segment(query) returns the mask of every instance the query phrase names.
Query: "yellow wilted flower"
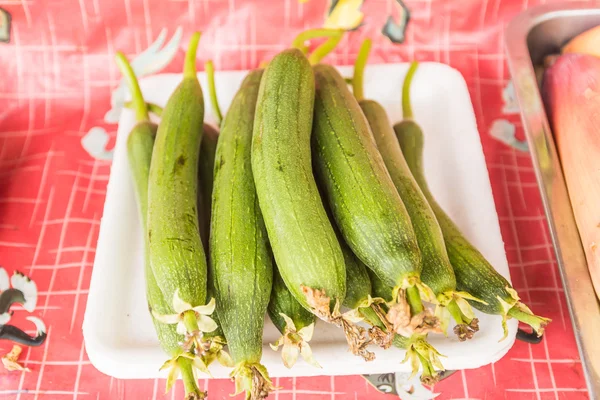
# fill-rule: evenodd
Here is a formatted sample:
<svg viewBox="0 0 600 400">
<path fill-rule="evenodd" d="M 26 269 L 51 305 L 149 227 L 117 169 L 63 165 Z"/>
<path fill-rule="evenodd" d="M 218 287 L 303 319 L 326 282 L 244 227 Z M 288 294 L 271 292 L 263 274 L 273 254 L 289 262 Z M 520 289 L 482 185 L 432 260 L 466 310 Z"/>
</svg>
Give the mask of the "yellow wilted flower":
<svg viewBox="0 0 600 400">
<path fill-rule="evenodd" d="M 352 30 L 358 27 L 361 23 L 365 15 L 360 11 L 364 1 L 362 0 L 338 0 L 334 7 L 329 12 L 325 19 L 324 28 L 348 30 Z"/>
</svg>

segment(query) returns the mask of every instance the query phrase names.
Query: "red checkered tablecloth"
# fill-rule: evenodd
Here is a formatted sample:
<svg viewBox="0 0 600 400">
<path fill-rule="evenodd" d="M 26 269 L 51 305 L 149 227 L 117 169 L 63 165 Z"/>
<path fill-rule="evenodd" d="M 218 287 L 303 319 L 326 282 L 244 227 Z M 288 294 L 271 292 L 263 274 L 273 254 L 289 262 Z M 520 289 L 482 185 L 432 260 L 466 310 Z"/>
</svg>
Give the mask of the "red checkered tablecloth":
<svg viewBox="0 0 600 400">
<path fill-rule="evenodd" d="M 253 68 L 286 46 L 301 29 L 322 26 L 330 2 L 314 0 L 302 3 L 295 0 L 51 0 L 0 0 L 0 7 L 11 15 L 10 43 L 0 43 L 0 264 L 8 271 L 19 270 L 32 277 L 39 289 L 38 307 L 32 314 L 41 317 L 49 327 L 47 342 L 39 348 L 25 348 L 21 360 L 32 372 L 8 372 L 0 367 L 0 399 L 138 399 L 163 398 L 164 380 L 115 380 L 95 370 L 86 356 L 81 329 L 111 161 L 91 157 L 80 142 L 92 128 L 106 131 L 112 147 L 117 126 L 103 121 L 110 106 L 111 93 L 121 79 L 112 58 L 118 49 L 133 57 L 148 47 L 165 27 L 171 33 L 182 26 L 184 39 L 169 70 L 179 70 L 187 38 L 194 29 L 204 31 L 199 52 L 198 68 L 208 59 L 213 59 L 217 70 Z M 457 372 L 434 387 L 440 399 L 588 399 L 583 373 L 529 154 L 523 148 L 520 118 L 512 96 L 503 48 L 505 22 L 538 0 L 405 0 L 412 14 L 404 45 L 393 44 L 379 32 L 388 16 L 397 12 L 395 0 L 364 0 L 364 26 L 346 36 L 329 61 L 340 64 L 351 64 L 365 35 L 375 38 L 370 62 L 437 61 L 450 64 L 465 76 L 476 112 L 513 281 L 526 303 L 535 311 L 553 319 L 542 344 L 530 345 L 518 342 L 500 362 L 479 369 Z M 284 389 L 272 395 L 272 399 L 387 399 L 359 377 L 324 377 L 275 380 Z M 227 380 L 200 381 L 215 399 L 227 399 L 234 386 Z M 26 328 L 29 313 L 17 307 L 11 323 Z M 513 147 L 495 138 L 504 136 L 507 126 L 517 128 Z M 183 388 L 179 382 L 168 398 L 183 398 Z M 12 344 L 0 340 L 0 354 L 6 354 Z"/>
</svg>

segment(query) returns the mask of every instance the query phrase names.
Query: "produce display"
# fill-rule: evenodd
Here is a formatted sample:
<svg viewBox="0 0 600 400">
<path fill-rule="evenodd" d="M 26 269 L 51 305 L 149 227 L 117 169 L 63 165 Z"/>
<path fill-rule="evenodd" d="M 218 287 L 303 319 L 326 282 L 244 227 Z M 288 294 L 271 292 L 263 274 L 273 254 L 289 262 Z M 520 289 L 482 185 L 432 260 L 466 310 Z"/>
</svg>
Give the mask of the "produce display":
<svg viewBox="0 0 600 400">
<path fill-rule="evenodd" d="M 441 332 L 446 332 L 451 315 L 457 323 L 453 330 L 461 341 L 471 338 L 478 329 L 478 320 L 474 316 L 470 306 L 465 299 L 478 300 L 467 292 L 457 292 L 455 275 L 449 260 L 442 233 L 433 211 L 412 175 L 401 150 L 384 108 L 377 102 L 362 98 L 361 79 L 355 79 L 364 70 L 361 66 L 355 70 L 354 93 L 370 127 L 380 153 L 395 186 L 403 200 L 414 229 L 421 255 L 422 266 L 421 279 L 434 292 L 436 305 L 435 314 L 439 319 Z M 412 114 L 408 92 L 417 64 L 413 63 L 407 74 L 403 92 L 403 115 L 405 120 L 396 125 L 398 130 L 403 130 L 405 125 L 411 124 Z M 357 61 L 359 65 L 366 61 L 370 45 L 370 41 L 365 41 Z"/>
<path fill-rule="evenodd" d="M 424 144 L 423 133 L 417 123 L 408 119 L 395 125 L 394 130 L 407 163 L 414 177 L 433 210 L 442 232 L 449 259 L 454 270 L 458 290 L 471 294 L 476 300 L 469 300 L 472 306 L 485 313 L 501 315 L 503 319 L 504 339 L 508 333 L 506 322 L 507 318 L 512 317 L 531 326 L 540 337 L 550 320 L 534 315 L 525 304 L 521 303 L 517 293 L 508 282 L 463 235 L 457 226 L 438 204 L 431 193 L 424 175 L 422 155 Z M 461 307 L 461 311 L 468 317 L 467 307 Z M 405 107 L 409 101 L 403 101 Z"/>
<path fill-rule="evenodd" d="M 423 133 L 412 117 L 409 92 L 417 64 L 412 63 L 401 94 L 404 120 L 392 127 L 384 110 L 377 102 L 363 98 L 362 81 L 370 44 L 366 41 L 357 60 L 353 79 L 345 78 L 321 60 L 340 42 L 342 31 L 321 29 L 302 32 L 290 47 L 247 74 L 222 121 L 218 110 L 220 134 L 204 122 L 204 94 L 196 76 L 195 59 L 200 34 L 193 34 L 186 55 L 182 80 L 163 109 L 145 103 L 133 72 L 121 53 L 116 60 L 129 86 L 138 123 L 128 137 L 128 155 L 144 232 L 146 291 L 148 304 L 160 343 L 168 358 L 163 367 L 170 368 L 167 391 L 181 373 L 187 399 L 207 398 L 196 383 L 196 371 L 210 375 L 209 366 L 215 360 L 231 369 L 237 393 L 245 392 L 246 399 L 263 399 L 276 389 L 262 363 L 264 317 L 268 315 L 282 335 L 271 347 L 282 352 L 282 364 L 291 369 L 300 357 L 316 368 L 321 368 L 309 344 L 317 323 L 329 323 L 344 331 L 350 352 L 371 362 L 375 357 L 369 346 L 405 348 L 414 375 L 421 371 L 422 382 L 435 383 L 444 357 L 427 341 L 430 334 L 447 334 L 451 317 L 456 321 L 453 331 L 461 341 L 471 339 L 478 329 L 478 321 L 471 308 L 524 321 L 540 335 L 549 320 L 534 315 L 520 300 L 515 290 L 462 235 L 429 192 L 422 168 Z M 211 64 L 207 64 L 210 100 L 218 111 L 217 93 Z M 326 41 L 310 53 L 306 41 L 326 37 Z M 149 121 L 148 111 L 161 115 L 158 126 Z"/>
</svg>

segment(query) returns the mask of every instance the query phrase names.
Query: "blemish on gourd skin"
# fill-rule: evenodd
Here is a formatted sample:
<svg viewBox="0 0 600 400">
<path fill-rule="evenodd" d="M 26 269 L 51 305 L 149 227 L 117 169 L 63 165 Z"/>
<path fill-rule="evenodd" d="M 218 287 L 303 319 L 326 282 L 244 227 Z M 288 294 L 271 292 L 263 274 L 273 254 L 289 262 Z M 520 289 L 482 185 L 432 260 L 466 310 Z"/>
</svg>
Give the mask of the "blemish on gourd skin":
<svg viewBox="0 0 600 400">
<path fill-rule="evenodd" d="M 215 164 L 215 174 L 222 168 L 225 163 L 225 160 L 222 158 L 220 158 Z"/>
<path fill-rule="evenodd" d="M 186 159 L 184 155 L 180 155 L 177 159 L 173 169 L 173 173 L 177 173 L 179 171 L 184 167 L 186 163 Z"/>
<path fill-rule="evenodd" d="M 197 220 L 194 215 L 192 210 L 192 213 L 190 213 L 186 214 L 186 218 L 187 222 L 193 225 L 195 225 L 197 222 Z"/>
</svg>

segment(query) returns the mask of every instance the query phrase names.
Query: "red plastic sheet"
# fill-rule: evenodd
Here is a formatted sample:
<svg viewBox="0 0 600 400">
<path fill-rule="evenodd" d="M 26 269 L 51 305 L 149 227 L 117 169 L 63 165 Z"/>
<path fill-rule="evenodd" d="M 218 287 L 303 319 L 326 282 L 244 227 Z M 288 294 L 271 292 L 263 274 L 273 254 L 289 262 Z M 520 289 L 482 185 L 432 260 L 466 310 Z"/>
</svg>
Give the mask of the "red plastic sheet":
<svg viewBox="0 0 600 400">
<path fill-rule="evenodd" d="M 296 0 L 166 0 L 160 1 L 138 0 L 0 0 L 0 7 L 11 15 L 10 41 L 0 45 L 0 263 L 7 271 L 21 270 L 38 284 L 38 306 L 32 314 L 41 317 L 49 327 L 47 342 L 40 348 L 26 348 L 20 359 L 32 372 L 10 372 L 0 367 L 0 399 L 135 399 L 162 398 L 164 380 L 120 381 L 101 374 L 89 363 L 82 338 L 81 329 L 110 165 L 109 157 L 117 126 L 104 120 L 120 77 L 113 61 L 114 52 L 121 49 L 131 58 L 146 49 L 166 27 L 169 38 L 180 26 L 184 36 L 173 62 L 165 70 L 180 69 L 185 43 L 193 30 L 203 30 L 197 67 L 212 58 L 217 70 L 249 69 L 284 48 L 301 29 L 322 26 L 330 2 L 315 0 L 301 3 Z M 517 344 L 500 362 L 475 370 L 457 372 L 434 387 L 439 399 L 586 399 L 585 381 L 532 167 L 522 136 L 520 120 L 511 89 L 502 44 L 504 26 L 514 15 L 537 2 L 532 0 L 406 0 L 411 16 L 404 45 L 393 44 L 380 32 L 389 15 L 399 18 L 396 0 L 365 0 L 363 26 L 346 36 L 329 61 L 340 64 L 351 64 L 365 35 L 375 39 L 370 62 L 437 61 L 450 64 L 465 76 L 477 116 L 514 285 L 533 310 L 554 319 L 540 345 Z M 271 397 L 275 399 L 386 399 L 360 377 L 322 377 L 275 380 L 284 389 Z M 234 387 L 228 380 L 201 381 L 214 399 L 226 399 Z M 17 308 L 11 323 L 28 328 L 27 311 Z M 92 156 L 82 145 L 82 138 L 91 136 L 94 142 Z M 168 398 L 181 398 L 184 390 L 179 382 Z M 108 137 L 108 152 L 99 151 L 96 142 Z M 0 354 L 6 354 L 13 344 L 0 342 Z"/>
</svg>

